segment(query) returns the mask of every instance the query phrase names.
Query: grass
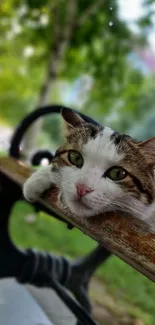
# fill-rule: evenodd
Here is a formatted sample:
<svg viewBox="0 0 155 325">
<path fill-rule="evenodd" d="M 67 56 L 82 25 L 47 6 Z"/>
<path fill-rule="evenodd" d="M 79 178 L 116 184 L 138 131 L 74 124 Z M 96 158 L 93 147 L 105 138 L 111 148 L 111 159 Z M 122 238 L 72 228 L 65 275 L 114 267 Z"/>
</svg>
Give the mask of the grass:
<svg viewBox="0 0 155 325">
<path fill-rule="evenodd" d="M 16 244 L 22 247 L 31 247 L 54 252 L 72 257 L 82 256 L 88 252 L 94 247 L 96 246 L 96 243 L 76 229 L 68 230 L 67 229 L 66 225 L 42 213 L 38 214 L 36 221 L 32 224 L 25 222 L 24 215 L 35 213 L 32 207 L 26 203 L 22 202 L 18 202 L 13 211 L 10 226 L 10 231 L 13 239 Z M 154 307 L 155 295 L 155 284 L 129 266 L 118 258 L 114 256 L 98 269 L 97 274 L 98 278 L 105 283 L 108 290 L 115 298 L 117 300 L 121 300 L 133 306 L 138 308 L 141 312 L 142 317 L 144 317 L 146 325 L 155 325 L 155 311 Z M 130 308 L 130 312 L 132 315 L 132 308 Z"/>
</svg>

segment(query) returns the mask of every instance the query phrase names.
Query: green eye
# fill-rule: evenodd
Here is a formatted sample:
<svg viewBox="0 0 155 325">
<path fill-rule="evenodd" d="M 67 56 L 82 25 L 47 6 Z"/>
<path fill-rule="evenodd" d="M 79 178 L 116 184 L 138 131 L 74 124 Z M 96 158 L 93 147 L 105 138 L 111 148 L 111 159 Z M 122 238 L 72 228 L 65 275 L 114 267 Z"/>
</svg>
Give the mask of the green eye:
<svg viewBox="0 0 155 325">
<path fill-rule="evenodd" d="M 72 150 L 71 149 L 68 153 L 68 159 L 72 165 L 74 165 L 79 168 L 81 168 L 83 165 L 84 161 L 82 156 L 79 152 Z"/>
<path fill-rule="evenodd" d="M 111 180 L 115 181 L 119 181 L 124 179 L 127 175 L 127 174 L 126 170 L 121 167 L 114 167 L 110 168 L 105 174 L 105 177 L 109 177 Z"/>
</svg>

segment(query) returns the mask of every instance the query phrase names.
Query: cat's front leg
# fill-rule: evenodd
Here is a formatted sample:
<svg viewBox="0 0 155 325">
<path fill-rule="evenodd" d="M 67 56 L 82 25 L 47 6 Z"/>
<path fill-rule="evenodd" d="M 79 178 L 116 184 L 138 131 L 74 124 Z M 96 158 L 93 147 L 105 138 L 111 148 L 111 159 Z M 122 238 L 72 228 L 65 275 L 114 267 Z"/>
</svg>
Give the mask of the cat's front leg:
<svg viewBox="0 0 155 325">
<path fill-rule="evenodd" d="M 23 194 L 27 201 L 34 202 L 38 200 L 46 190 L 48 190 L 52 185 L 56 185 L 59 186 L 60 180 L 60 176 L 58 171 L 54 170 L 52 170 L 52 166 L 50 165 L 51 166 L 42 167 L 37 170 L 39 171 L 34 172 L 28 179 L 25 183 L 23 189 Z"/>
</svg>

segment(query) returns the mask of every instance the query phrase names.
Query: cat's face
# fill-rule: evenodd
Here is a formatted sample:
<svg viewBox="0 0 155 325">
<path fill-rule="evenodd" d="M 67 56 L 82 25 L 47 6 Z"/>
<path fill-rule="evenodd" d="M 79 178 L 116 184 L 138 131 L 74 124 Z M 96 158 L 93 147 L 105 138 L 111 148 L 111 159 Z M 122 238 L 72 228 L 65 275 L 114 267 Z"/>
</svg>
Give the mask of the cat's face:
<svg viewBox="0 0 155 325">
<path fill-rule="evenodd" d="M 125 211 L 131 213 L 137 217 L 140 215 L 146 217 L 146 212 L 154 201 L 155 194 L 154 183 L 153 162 L 152 158 L 154 154 L 152 143 L 149 142 L 139 143 L 128 136 L 117 133 L 106 127 L 104 128 L 94 126 L 85 122 L 73 112 L 63 113 L 65 121 L 66 119 L 68 132 L 65 145 L 57 151 L 54 163 L 59 165 L 62 180 L 60 191 L 62 200 L 76 216 L 84 216 L 88 217 L 108 211 Z"/>
</svg>

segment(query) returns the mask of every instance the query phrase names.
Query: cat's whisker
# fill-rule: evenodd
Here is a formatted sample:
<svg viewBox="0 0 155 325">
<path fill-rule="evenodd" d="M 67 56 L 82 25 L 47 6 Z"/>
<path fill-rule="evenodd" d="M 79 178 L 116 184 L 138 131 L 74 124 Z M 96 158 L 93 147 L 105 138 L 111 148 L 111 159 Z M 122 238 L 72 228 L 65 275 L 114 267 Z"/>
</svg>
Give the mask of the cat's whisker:
<svg viewBox="0 0 155 325">
<path fill-rule="evenodd" d="M 123 212 L 127 212 L 131 214 L 130 215 L 138 218 L 141 217 L 141 220 L 145 220 L 147 218 L 146 211 L 144 208 L 144 207 L 142 204 L 138 204 L 138 201 L 137 204 L 136 208 L 135 205 L 133 208 L 133 203 L 131 199 L 131 206 L 130 204 L 126 204 L 123 202 L 122 201 L 119 205 L 118 202 L 116 205 L 118 208 L 119 209 L 123 211 Z M 139 209 L 137 208 L 138 206 L 139 205 Z"/>
</svg>

